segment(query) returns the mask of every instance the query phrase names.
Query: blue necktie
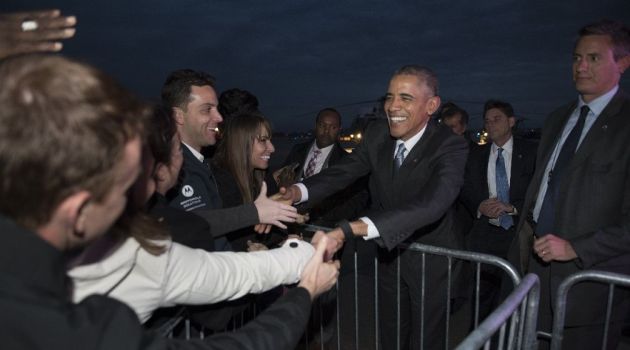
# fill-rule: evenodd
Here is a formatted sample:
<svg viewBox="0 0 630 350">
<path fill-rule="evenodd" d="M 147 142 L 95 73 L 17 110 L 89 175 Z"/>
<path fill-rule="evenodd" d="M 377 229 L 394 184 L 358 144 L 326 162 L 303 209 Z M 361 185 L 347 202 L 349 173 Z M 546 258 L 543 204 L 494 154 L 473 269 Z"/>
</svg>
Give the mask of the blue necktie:
<svg viewBox="0 0 630 350">
<path fill-rule="evenodd" d="M 394 158 L 394 173 L 395 175 L 403 162 L 405 157 L 404 153 L 406 152 L 406 149 L 403 142 L 398 145 L 397 151 Z"/>
<path fill-rule="evenodd" d="M 578 120 L 576 124 L 565 141 L 549 175 L 548 186 L 543 201 L 538 218 L 535 233 L 540 236 L 553 232 L 554 228 L 555 214 L 555 201 L 558 196 L 559 185 L 567 167 L 575 152 L 582 133 L 586 117 L 590 109 L 587 105 L 582 106 Z"/>
<path fill-rule="evenodd" d="M 496 162 L 495 174 L 496 180 L 496 186 L 497 196 L 499 200 L 504 203 L 509 203 L 509 184 L 503 155 L 502 154 L 503 149 L 498 147 L 498 154 Z M 500 226 L 506 230 L 510 228 L 513 224 L 513 219 L 510 215 L 506 214 L 502 214 L 499 218 Z"/>
</svg>

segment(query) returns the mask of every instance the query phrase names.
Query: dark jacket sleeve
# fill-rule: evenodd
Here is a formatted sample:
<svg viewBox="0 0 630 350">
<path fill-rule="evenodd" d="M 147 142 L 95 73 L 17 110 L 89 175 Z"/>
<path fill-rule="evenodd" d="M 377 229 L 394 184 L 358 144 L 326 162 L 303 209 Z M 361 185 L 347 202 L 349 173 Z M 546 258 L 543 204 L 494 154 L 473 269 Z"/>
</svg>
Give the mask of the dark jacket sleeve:
<svg viewBox="0 0 630 350">
<path fill-rule="evenodd" d="M 306 327 L 310 313 L 311 303 L 310 296 L 305 288 L 294 288 L 273 304 L 255 319 L 251 321 L 245 326 L 234 332 L 227 332 L 215 335 L 205 340 L 206 344 L 211 345 L 211 349 L 236 350 L 254 349 L 259 350 L 280 350 L 285 349 L 290 350 L 295 348 Z"/>
<path fill-rule="evenodd" d="M 210 226 L 210 231 L 214 237 L 225 235 L 225 234 L 242 228 L 255 225 L 259 223 L 258 213 L 254 203 L 248 203 L 239 206 L 221 209 L 199 209 L 191 211 L 204 219 Z"/>
</svg>

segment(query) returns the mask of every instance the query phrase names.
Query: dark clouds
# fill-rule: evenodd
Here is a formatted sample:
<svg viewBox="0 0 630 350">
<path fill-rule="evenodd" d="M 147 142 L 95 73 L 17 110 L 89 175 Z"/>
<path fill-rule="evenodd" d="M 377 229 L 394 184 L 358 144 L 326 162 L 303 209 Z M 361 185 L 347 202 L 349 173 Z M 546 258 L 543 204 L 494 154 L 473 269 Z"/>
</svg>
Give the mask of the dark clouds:
<svg viewBox="0 0 630 350">
<path fill-rule="evenodd" d="M 79 23 L 77 37 L 66 44 L 65 54 L 86 60 L 111 73 L 128 86 L 147 98 L 156 98 L 164 78 L 170 70 L 186 67 L 206 70 L 218 78 L 219 90 L 234 87 L 247 89 L 259 96 L 262 108 L 280 131 L 303 130 L 311 127 L 313 117 L 310 113 L 326 106 L 336 106 L 377 99 L 385 91 L 390 73 L 405 63 L 420 63 L 434 68 L 441 80 L 441 93 L 444 99 L 459 102 L 473 115 L 473 124 L 478 125 L 481 103 L 488 98 L 503 98 L 513 103 L 518 114 L 528 119 L 524 125 L 537 126 L 548 111 L 576 96 L 571 83 L 570 67 L 572 43 L 576 31 L 581 25 L 607 16 L 630 23 L 630 0 L 609 1 L 500 1 L 257 1 L 143 0 L 139 1 L 103 0 L 86 1 L 72 0 L 47 1 L 27 0 L 4 2 L 0 7 L 7 9 L 61 8 L 64 13 L 78 15 Z M 347 125 L 358 109 L 351 106 L 341 108 Z M 622 84 L 628 90 L 629 78 L 625 77 Z"/>
</svg>

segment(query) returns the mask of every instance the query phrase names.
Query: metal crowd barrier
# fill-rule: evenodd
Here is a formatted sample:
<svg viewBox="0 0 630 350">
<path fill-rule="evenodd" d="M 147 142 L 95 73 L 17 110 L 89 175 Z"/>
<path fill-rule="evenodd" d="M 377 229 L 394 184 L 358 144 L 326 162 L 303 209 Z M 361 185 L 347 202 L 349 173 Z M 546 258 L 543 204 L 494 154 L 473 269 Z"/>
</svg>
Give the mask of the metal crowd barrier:
<svg viewBox="0 0 630 350">
<path fill-rule="evenodd" d="M 367 288 L 367 283 L 359 284 L 360 277 L 357 272 L 359 263 L 359 259 L 356 250 L 352 252 L 353 270 L 350 278 L 340 278 L 336 289 L 337 297 L 335 338 L 326 340 L 322 336 L 317 340 L 321 349 L 379 349 L 380 338 L 378 321 L 379 317 L 378 286 L 378 257 L 373 258 L 373 278 L 371 289 Z M 413 243 L 414 244 L 402 245 L 397 249 L 406 249 L 415 251 L 422 254 L 422 260 L 426 254 L 442 256 L 446 259 L 448 278 L 447 289 L 444 299 L 446 307 L 446 349 L 450 348 L 449 341 L 451 337 L 451 302 L 454 273 L 453 266 L 455 261 L 471 262 L 475 268 L 475 276 L 474 287 L 475 293 L 473 326 L 477 326 L 479 322 L 479 297 L 481 265 L 485 264 L 497 267 L 507 275 L 514 288 L 520 283 L 520 277 L 513 266 L 503 259 L 491 255 Z M 515 317 L 511 319 L 511 328 L 515 333 L 517 328 L 523 326 L 518 309 Z M 348 284 L 352 285 L 352 296 L 351 301 L 344 297 Z M 421 298 L 424 302 L 426 293 L 424 281 L 421 287 Z M 351 318 L 346 315 L 340 315 L 349 309 L 354 313 Z M 343 323 L 345 317 L 346 322 L 354 325 L 349 331 Z M 419 329 L 421 343 L 425 338 L 424 330 Z M 398 340 L 388 339 L 389 342 L 397 341 L 397 348 L 401 347 Z M 470 322 L 464 325 L 467 333 Z M 308 348 L 309 342 L 308 338 L 304 348 Z M 371 297 L 372 303 L 365 301 Z M 421 317 L 431 317 L 431 315 L 422 315 Z M 314 308 L 314 314 L 319 311 Z M 425 270 L 431 266 L 424 266 Z M 362 276 L 364 283 L 366 276 Z M 400 323 L 397 327 L 400 331 Z M 364 330 L 360 327 L 362 323 Z"/>
<path fill-rule="evenodd" d="M 407 245 L 401 245 L 401 249 L 407 249 L 422 253 L 423 257 L 427 254 L 446 257 L 447 261 L 448 280 L 447 289 L 447 295 L 445 296 L 446 310 L 446 333 L 445 346 L 447 350 L 451 347 L 449 345 L 451 329 L 451 324 L 450 320 L 451 316 L 450 302 L 452 295 L 453 263 L 454 259 L 460 261 L 473 263 L 475 268 L 474 295 L 474 309 L 473 326 L 477 327 L 479 323 L 479 304 L 481 269 L 482 264 L 490 265 L 499 268 L 505 272 L 511 281 L 515 289 L 520 282 L 520 276 L 514 267 L 505 260 L 496 256 L 474 252 L 451 249 L 415 243 Z M 421 290 L 422 295 L 421 299 L 424 304 L 425 297 L 425 284 L 423 279 Z M 514 318 L 512 322 L 512 328 L 518 327 L 518 318 Z M 420 331 L 421 344 L 423 344 L 425 334 L 423 328 Z M 427 266 L 423 264 L 423 275 Z"/>
<path fill-rule="evenodd" d="M 351 244 L 356 249 L 345 254 L 349 254 L 353 264 L 351 273 L 341 278 L 331 292 L 335 310 L 330 323 L 325 325 L 318 321 L 323 320 L 322 302 L 318 300 L 313 306 L 312 319 L 316 324 L 308 327 L 298 349 L 326 348 L 331 349 L 380 349 L 378 289 L 378 256 L 372 257 L 370 262 L 360 261 L 355 244 Z M 421 254 L 424 261 L 426 254 L 445 257 L 448 274 L 447 292 L 443 299 L 446 304 L 446 349 L 450 348 L 449 341 L 451 337 L 451 302 L 453 283 L 453 266 L 456 261 L 467 262 L 473 265 L 475 270 L 474 291 L 475 299 L 473 304 L 474 314 L 472 326 L 477 327 L 479 323 L 479 305 L 480 273 L 482 265 L 491 265 L 503 271 L 511 282 L 513 289 L 520 283 L 520 278 L 514 267 L 503 259 L 491 255 L 413 243 L 401 246 L 396 249 L 406 249 L 415 251 Z M 523 326 L 518 309 L 515 317 L 511 318 L 510 332 L 514 332 Z M 169 325 L 171 330 L 184 322 L 186 330 L 190 328 L 187 318 L 180 318 L 176 324 Z M 364 274 L 359 276 L 358 270 L 360 264 L 363 268 L 368 264 L 372 266 L 363 270 L 371 270 L 368 277 Z M 423 281 L 421 292 L 423 301 L 426 293 Z M 423 329 L 418 330 L 422 342 L 425 336 Z M 471 323 L 466 323 L 466 334 Z M 424 266 L 425 270 L 431 266 Z M 313 227 L 319 229 L 326 229 L 319 227 Z M 386 341 L 398 341 L 392 339 Z"/>
<path fill-rule="evenodd" d="M 609 285 L 609 291 L 607 303 L 606 316 L 603 330 L 602 343 L 601 349 L 606 349 L 614 294 L 616 286 L 630 287 L 630 276 L 622 274 L 602 271 L 588 270 L 575 273 L 567 277 L 559 286 L 554 306 L 554 319 L 551 337 L 551 350 L 557 350 L 561 349 L 563 338 L 566 311 L 567 297 L 570 290 L 575 284 L 586 281 L 598 282 Z"/>
<path fill-rule="evenodd" d="M 486 350 L 490 349 L 491 339 L 499 329 L 499 334 L 497 345 L 493 348 L 500 349 L 515 349 L 532 350 L 537 348 L 536 331 L 536 323 L 540 289 L 538 276 L 530 273 L 525 276 L 521 282 L 511 294 L 479 325 L 454 349 L 459 350 L 478 349 L 483 346 Z M 503 347 L 506 343 L 505 335 L 508 321 L 518 320 L 519 325 L 518 329 L 510 326 L 507 341 L 507 347 Z"/>
</svg>

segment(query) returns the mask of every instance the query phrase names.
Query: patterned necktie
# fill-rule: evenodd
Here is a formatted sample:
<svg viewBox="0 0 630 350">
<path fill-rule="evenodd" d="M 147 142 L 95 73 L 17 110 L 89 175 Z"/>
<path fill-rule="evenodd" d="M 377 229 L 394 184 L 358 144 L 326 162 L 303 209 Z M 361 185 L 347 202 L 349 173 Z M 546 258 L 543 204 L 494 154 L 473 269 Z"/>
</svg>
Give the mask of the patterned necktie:
<svg viewBox="0 0 630 350">
<path fill-rule="evenodd" d="M 396 174 L 398 170 L 401 166 L 405 158 L 405 154 L 406 150 L 404 143 L 400 143 L 397 148 L 396 155 L 395 153 L 394 160 L 394 174 Z"/>
<path fill-rule="evenodd" d="M 497 197 L 501 202 L 505 203 L 509 203 L 509 185 L 505 163 L 503 155 L 502 156 L 503 149 L 499 147 L 498 152 L 495 169 L 496 187 Z M 506 230 L 510 228 L 513 224 L 513 217 L 507 214 L 502 214 L 499 218 L 499 222 L 500 226 Z"/>
<path fill-rule="evenodd" d="M 304 178 L 307 178 L 315 174 L 315 170 L 317 165 L 318 158 L 321 152 L 319 149 L 315 149 L 317 150 L 314 150 L 313 155 L 310 160 L 307 166 L 306 170 L 304 174 Z"/>
<path fill-rule="evenodd" d="M 556 160 L 552 170 L 549 174 L 548 186 L 541 207 L 536 226 L 536 235 L 541 236 L 553 232 L 554 228 L 555 214 L 555 201 L 558 195 L 559 185 L 566 169 L 576 150 L 582 133 L 586 117 L 591 109 L 585 104 L 581 109 L 578 121 L 566 139 Z"/>
</svg>

